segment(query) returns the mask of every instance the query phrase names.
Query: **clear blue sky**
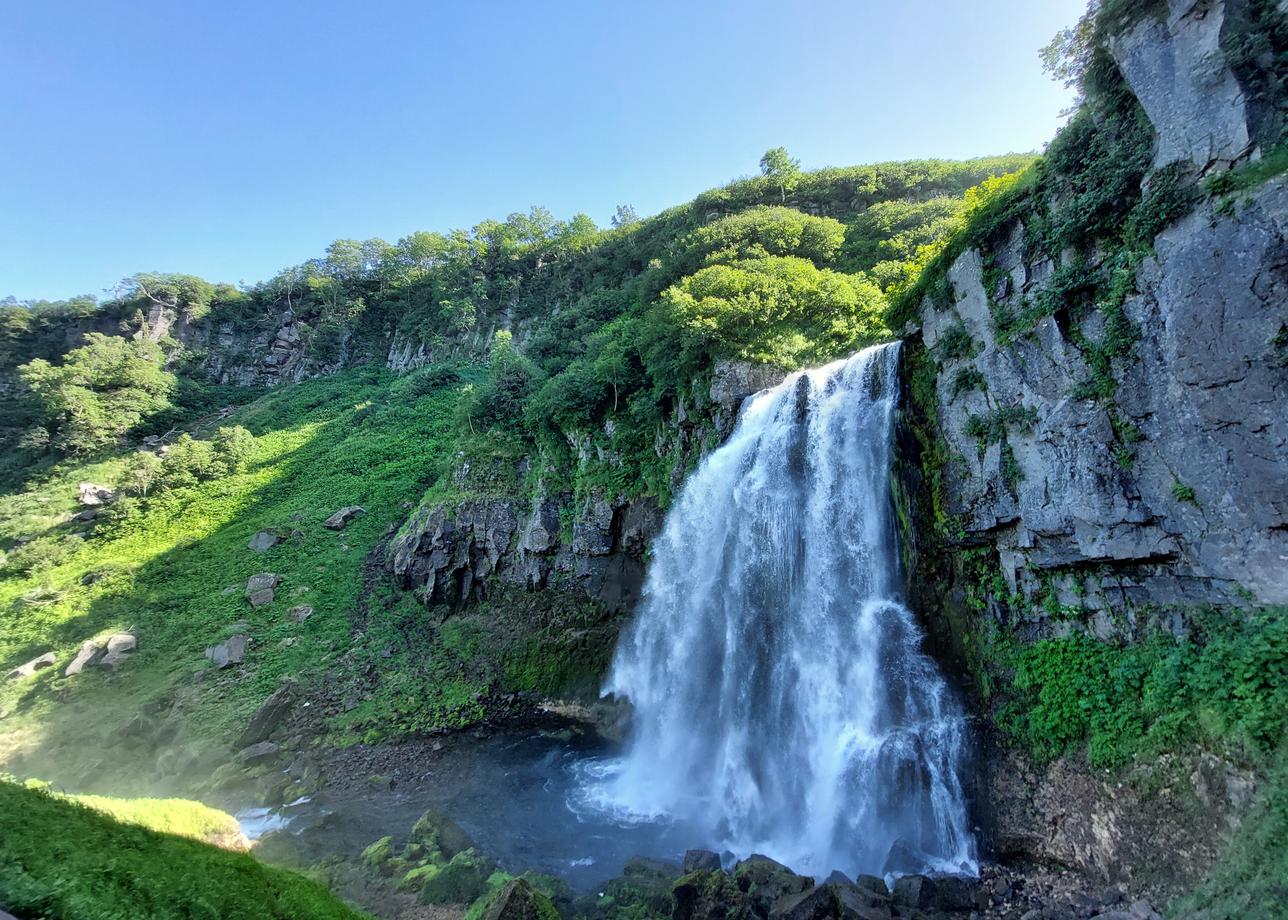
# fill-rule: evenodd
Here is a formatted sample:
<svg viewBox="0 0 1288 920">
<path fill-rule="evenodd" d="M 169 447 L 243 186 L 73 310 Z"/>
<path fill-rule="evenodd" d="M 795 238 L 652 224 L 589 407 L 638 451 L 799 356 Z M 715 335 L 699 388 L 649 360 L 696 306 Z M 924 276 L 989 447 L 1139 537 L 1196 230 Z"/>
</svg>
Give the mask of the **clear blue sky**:
<svg viewBox="0 0 1288 920">
<path fill-rule="evenodd" d="M 332 238 L 397 238 L 416 229 L 445 230 L 541 204 L 563 218 L 583 210 L 604 225 L 619 202 L 648 215 L 755 169 L 764 149 L 782 144 L 808 168 L 930 156 L 957 158 L 1038 148 L 1052 136 L 1070 96 L 1041 72 L 1037 52 L 1058 29 L 1075 22 L 1086 0 L 743 0 L 544 0 L 477 2 L 281 0 L 16 0 L 7 4 L 0 34 L 0 126 L 0 296 L 57 298 L 102 291 L 129 273 L 152 270 L 192 272 L 213 280 L 254 282 L 318 254 Z"/>
</svg>

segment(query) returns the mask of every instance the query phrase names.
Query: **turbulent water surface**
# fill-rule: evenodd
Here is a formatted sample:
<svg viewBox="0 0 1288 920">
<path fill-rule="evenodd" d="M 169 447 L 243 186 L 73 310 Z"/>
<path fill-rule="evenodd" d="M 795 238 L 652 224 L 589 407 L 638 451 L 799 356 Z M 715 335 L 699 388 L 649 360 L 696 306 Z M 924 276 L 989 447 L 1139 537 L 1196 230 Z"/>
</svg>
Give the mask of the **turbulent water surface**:
<svg viewBox="0 0 1288 920">
<path fill-rule="evenodd" d="M 630 698 L 635 712 L 631 742 L 623 757 L 591 764 L 575 803 L 629 820 L 683 819 L 712 845 L 742 855 L 761 851 L 807 873 L 973 870 L 976 866 L 958 774 L 964 744 L 965 720 L 933 662 L 920 650 L 921 634 L 901 599 L 901 581 L 889 493 L 891 434 L 897 395 L 897 344 L 870 348 L 844 361 L 801 373 L 749 399 L 734 434 L 688 480 L 656 542 L 642 606 L 619 646 L 606 691 Z"/>
</svg>

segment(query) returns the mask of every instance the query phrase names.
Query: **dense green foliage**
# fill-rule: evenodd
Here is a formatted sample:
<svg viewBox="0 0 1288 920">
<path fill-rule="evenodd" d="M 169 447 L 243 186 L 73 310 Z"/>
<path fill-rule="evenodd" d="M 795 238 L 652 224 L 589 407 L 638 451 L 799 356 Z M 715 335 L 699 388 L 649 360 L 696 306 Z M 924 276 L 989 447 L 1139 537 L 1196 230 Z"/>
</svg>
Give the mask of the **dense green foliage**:
<svg viewBox="0 0 1288 920">
<path fill-rule="evenodd" d="M 210 845 L 136 825 L 119 823 L 96 809 L 7 782 L 0 782 L 0 904 L 24 917 L 66 920 L 132 920 L 139 917 L 208 920 L 227 917 L 296 920 L 301 917 L 357 919 L 363 915 L 342 904 L 320 885 L 291 872 L 265 866 L 249 855 L 225 851 Z"/>
<path fill-rule="evenodd" d="M 1282 609 L 1272 609 L 1236 619 L 1215 612 L 1196 618 L 1192 631 L 1180 640 L 1161 634 L 1127 645 L 1104 642 L 1079 634 L 1066 638 L 998 646 L 994 666 L 1000 672 L 1011 671 L 1002 724 L 1021 744 L 1045 760 L 1085 743 L 1093 766 L 1119 766 L 1138 756 L 1178 750 L 1193 744 L 1234 752 L 1253 764 L 1274 751 L 1288 728 L 1288 619 Z"/>
<path fill-rule="evenodd" d="M 143 338 L 129 339 L 90 332 L 85 338 L 85 344 L 68 352 L 59 366 L 39 357 L 20 367 L 18 372 L 40 406 L 42 427 L 55 446 L 67 453 L 86 454 L 117 442 L 148 417 L 168 407 L 176 384 L 175 377 L 164 369 L 162 348 Z"/>
</svg>

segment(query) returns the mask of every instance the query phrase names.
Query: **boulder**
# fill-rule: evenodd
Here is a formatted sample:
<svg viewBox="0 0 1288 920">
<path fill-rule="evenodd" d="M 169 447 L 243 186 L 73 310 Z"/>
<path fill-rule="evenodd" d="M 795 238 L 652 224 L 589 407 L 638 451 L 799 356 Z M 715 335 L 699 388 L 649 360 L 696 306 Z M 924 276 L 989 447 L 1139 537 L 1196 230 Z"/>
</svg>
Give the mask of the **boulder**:
<svg viewBox="0 0 1288 920">
<path fill-rule="evenodd" d="M 107 641 L 106 648 L 109 654 L 115 653 L 122 654 L 134 651 L 137 647 L 137 639 L 133 634 L 127 633 L 113 634 Z"/>
<path fill-rule="evenodd" d="M 354 505 L 341 508 L 332 514 L 324 521 L 323 526 L 332 530 L 342 530 L 355 518 L 366 513 L 363 507 Z"/>
<path fill-rule="evenodd" d="M 264 741 L 247 746 L 238 752 L 237 759 L 240 764 L 245 767 L 250 767 L 271 762 L 279 756 L 280 746 L 274 742 Z"/>
<path fill-rule="evenodd" d="M 627 861 L 621 876 L 608 882 L 603 892 L 626 913 L 648 916 L 667 915 L 671 910 L 673 885 L 682 872 L 678 864 L 637 856 Z"/>
<path fill-rule="evenodd" d="M 132 634 L 126 633 L 112 635 L 106 642 L 106 654 L 98 661 L 98 665 L 105 668 L 114 669 L 126 661 L 137 646 L 137 640 Z"/>
<path fill-rule="evenodd" d="M 489 877 L 496 868 L 495 862 L 485 857 L 475 849 L 471 848 L 458 853 L 437 873 L 428 879 L 421 891 L 420 898 L 425 904 L 469 904 L 483 894 Z"/>
<path fill-rule="evenodd" d="M 473 848 L 474 844 L 469 836 L 456 822 L 439 812 L 431 810 L 424 813 L 412 828 L 409 841 L 423 845 L 434 861 L 447 861 L 459 854 Z"/>
<path fill-rule="evenodd" d="M 80 482 L 78 488 L 78 501 L 81 505 L 89 507 L 101 506 L 112 502 L 116 495 L 115 491 L 107 487 L 88 482 Z"/>
<path fill-rule="evenodd" d="M 56 662 L 56 655 L 52 651 L 43 654 L 7 672 L 7 679 L 15 679 L 29 677 L 40 671 L 53 666 Z"/>
<path fill-rule="evenodd" d="M 891 913 L 890 897 L 856 885 L 832 885 L 836 901 L 837 915 L 843 920 L 889 920 Z"/>
<path fill-rule="evenodd" d="M 893 894 L 894 902 L 901 907 L 922 910 L 933 908 L 937 903 L 937 887 L 934 881 L 923 875 L 906 875 L 896 880 Z"/>
<path fill-rule="evenodd" d="M 741 890 L 728 874 L 718 869 L 690 872 L 674 883 L 672 888 L 673 906 L 671 913 L 672 920 L 749 920 L 753 917 L 749 895 Z"/>
<path fill-rule="evenodd" d="M 360 855 L 361 862 L 370 869 L 379 871 L 393 856 L 393 836 L 385 836 L 374 842 L 365 848 Z"/>
<path fill-rule="evenodd" d="M 205 649 L 205 654 L 218 668 L 223 669 L 243 662 L 246 649 L 250 641 L 248 636 L 239 634 L 231 637 L 223 642 Z"/>
<path fill-rule="evenodd" d="M 888 897 L 890 893 L 889 889 L 884 879 L 878 876 L 865 874 L 861 874 L 856 877 L 854 884 L 858 887 L 873 892 L 882 896 Z"/>
<path fill-rule="evenodd" d="M 290 608 L 287 613 L 290 620 L 296 623 L 302 623 L 312 616 L 314 609 L 312 606 L 304 605 L 298 605 Z"/>
<path fill-rule="evenodd" d="M 557 920 L 559 915 L 550 899 L 542 892 L 534 888 L 523 878 L 515 878 L 503 886 L 490 900 L 484 912 L 482 920 Z"/>
<path fill-rule="evenodd" d="M 798 875 L 782 864 L 762 854 L 755 854 L 735 864 L 733 872 L 734 881 L 738 888 L 749 895 L 754 909 L 763 916 L 767 916 L 770 909 L 780 898 L 800 894 L 814 887 L 813 879 Z"/>
<path fill-rule="evenodd" d="M 270 531 L 260 531 L 253 535 L 248 542 L 248 548 L 253 551 L 258 552 L 265 552 L 281 542 L 281 538 L 276 534 Z"/>
<path fill-rule="evenodd" d="M 835 890 L 834 886 L 826 885 L 817 885 L 810 889 L 796 894 L 783 897 L 771 907 L 769 915 L 770 920 L 827 920 L 838 915 Z"/>
<path fill-rule="evenodd" d="M 294 703 L 294 683 L 286 683 L 273 692 L 256 711 L 237 741 L 237 746 L 243 748 L 266 740 L 288 715 Z"/>
<path fill-rule="evenodd" d="M 72 676 L 80 673 L 86 667 L 91 666 L 98 662 L 105 652 L 105 648 L 103 643 L 91 639 L 82 643 L 80 650 L 64 672 L 65 676 Z"/>
<path fill-rule="evenodd" d="M 692 849 L 686 852 L 683 859 L 682 866 L 683 872 L 687 874 L 693 872 L 713 870 L 720 870 L 722 867 L 719 855 L 709 850 Z"/>
<path fill-rule="evenodd" d="M 249 578 L 247 582 L 245 592 L 248 597 L 253 593 L 264 590 L 274 590 L 283 580 L 282 576 L 271 573 L 259 573 Z"/>
<path fill-rule="evenodd" d="M 979 879 L 961 875 L 936 876 L 934 881 L 935 889 L 935 908 L 946 911 L 970 911 L 977 908 L 977 897 L 980 887 Z"/>
<path fill-rule="evenodd" d="M 275 598 L 275 588 L 283 580 L 281 576 L 270 573 L 260 573 L 248 579 L 245 593 L 249 603 L 253 607 L 259 607 L 272 603 Z"/>
</svg>

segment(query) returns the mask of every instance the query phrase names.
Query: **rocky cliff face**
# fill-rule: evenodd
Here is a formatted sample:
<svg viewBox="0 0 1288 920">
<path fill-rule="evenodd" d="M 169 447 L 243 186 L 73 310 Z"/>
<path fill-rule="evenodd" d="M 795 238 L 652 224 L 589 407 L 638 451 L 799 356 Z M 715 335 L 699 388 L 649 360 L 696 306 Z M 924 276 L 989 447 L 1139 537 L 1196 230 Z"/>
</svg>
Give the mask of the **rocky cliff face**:
<svg viewBox="0 0 1288 920">
<path fill-rule="evenodd" d="M 969 670 L 971 636 L 996 631 L 1022 641 L 1080 633 L 1115 642 L 1137 641 L 1157 627 L 1184 634 L 1190 612 L 1202 606 L 1229 610 L 1288 602 L 1288 183 L 1278 175 L 1226 197 L 1200 193 L 1197 206 L 1167 222 L 1146 257 L 1126 262 L 1105 246 L 1050 255 L 1031 245 L 1037 214 L 1021 213 L 950 264 L 943 297 L 923 299 L 908 347 L 910 419 L 923 412 L 921 468 L 902 484 L 901 496 L 915 516 L 940 517 L 935 538 L 913 535 L 911 593 L 937 646 Z M 1209 753 L 1167 757 L 1141 775 L 1109 776 L 1074 754 L 1038 768 L 984 729 L 974 793 L 986 843 L 999 853 L 1069 865 L 1108 881 L 1146 882 L 1164 895 L 1194 885 L 1257 789 L 1256 776 Z M 1115 62 L 1154 128 L 1153 167 L 1189 177 L 1210 176 L 1258 160 L 1282 123 L 1282 96 L 1256 95 L 1231 25 L 1247 24 L 1256 3 L 1172 0 L 1156 15 L 1147 14 L 1108 43 Z M 1124 296 L 1108 311 L 1066 282 L 1078 273 L 1105 276 L 1130 263 Z M 998 573 L 987 586 L 973 585 L 968 560 L 974 554 Z M 923 498 L 937 477 L 936 507 Z M 1019 328 L 1005 319 L 1019 316 L 1033 320 Z"/>
<path fill-rule="evenodd" d="M 597 490 L 580 498 L 570 492 L 552 492 L 539 485 L 531 496 L 503 495 L 430 501 L 415 509 L 389 545 L 387 557 L 390 571 L 405 589 L 421 589 L 425 603 L 459 605 L 485 596 L 491 581 L 537 590 L 569 591 L 591 600 L 612 615 L 633 611 L 643 585 L 649 543 L 662 527 L 663 511 L 657 495 L 627 496 Z M 694 405 L 679 404 L 668 422 L 659 427 L 654 449 L 659 457 L 671 460 L 670 485 L 673 491 L 681 486 L 685 471 L 731 432 L 743 397 L 781 380 L 781 372 L 740 362 L 723 362 L 716 367 L 703 400 Z M 582 438 L 577 446 L 581 462 L 587 461 L 595 450 L 591 438 Z M 513 479 L 521 482 L 530 460 L 521 461 Z"/>
<path fill-rule="evenodd" d="M 1056 267 L 1049 262 L 1027 264 L 1022 255 L 1023 224 L 1017 224 L 1002 249 L 990 255 L 1006 274 L 992 292 L 984 289 L 982 253 L 965 252 L 949 271 L 956 303 L 942 311 L 928 304 L 923 314 L 922 341 L 933 351 L 960 327 L 976 342 L 972 353 L 944 359 L 936 381 L 939 425 L 954 460 L 947 465 L 948 512 L 960 518 L 963 545 L 995 544 L 1010 588 L 1033 600 L 1053 578 L 1060 606 L 1093 612 L 1093 629 L 1104 637 L 1134 625 L 1132 613 L 1154 607 L 1201 603 L 1288 603 L 1288 473 L 1283 462 L 1288 443 L 1288 377 L 1283 331 L 1288 325 L 1288 183 L 1276 179 L 1255 192 L 1232 214 L 1217 214 L 1209 203 L 1165 230 L 1136 276 L 1137 293 L 1123 308 L 1138 335 L 1135 353 L 1117 369 L 1116 409 L 1079 395 L 1079 385 L 1095 373 L 1077 342 L 1097 342 L 1106 334 L 1104 315 L 1095 312 L 1077 323 L 1060 311 L 1039 320 L 1031 336 L 999 343 L 991 318 L 998 305 L 1016 307 L 1045 283 Z M 1128 455 L 1114 431 L 1126 423 L 1137 431 Z M 980 419 L 998 419 L 1005 430 L 980 434 Z M 962 379 L 982 380 L 981 388 L 961 391 Z"/>
</svg>

